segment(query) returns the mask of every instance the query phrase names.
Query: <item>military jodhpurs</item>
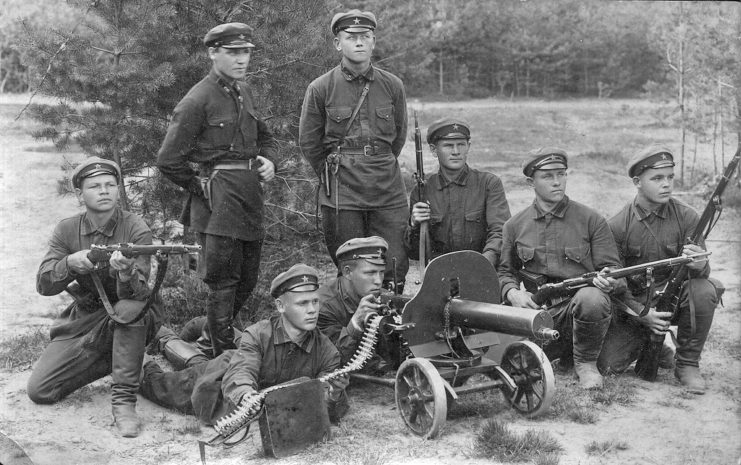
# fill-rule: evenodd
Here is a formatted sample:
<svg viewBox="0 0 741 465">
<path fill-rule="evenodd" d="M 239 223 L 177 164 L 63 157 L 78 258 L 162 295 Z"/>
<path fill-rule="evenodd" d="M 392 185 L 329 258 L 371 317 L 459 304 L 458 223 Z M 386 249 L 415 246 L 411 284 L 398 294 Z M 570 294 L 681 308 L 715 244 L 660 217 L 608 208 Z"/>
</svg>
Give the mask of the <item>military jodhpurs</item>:
<svg viewBox="0 0 741 465">
<path fill-rule="evenodd" d="M 685 283 L 680 292 L 680 301 L 679 310 L 671 324 L 678 326 L 677 337 L 677 364 L 698 366 L 702 350 L 709 331 L 718 301 L 718 295 L 715 287 L 708 279 L 691 279 L 692 293 L 695 308 L 696 332 L 691 336 L 690 297 L 689 286 Z M 616 310 L 602 348 L 598 361 L 598 368 L 603 374 L 622 373 L 638 358 L 644 344 L 648 343 L 650 338 L 650 331 L 633 318 L 629 317 L 622 311 Z"/>
<path fill-rule="evenodd" d="M 546 355 L 552 360 L 559 358 L 570 358 L 574 350 L 578 350 L 574 336 L 574 328 L 579 325 L 583 328 L 590 328 L 593 324 L 595 331 L 599 332 L 596 326 L 599 322 L 604 322 L 611 316 L 611 301 L 607 294 L 594 287 L 585 287 L 580 289 L 570 298 L 547 308 L 554 321 L 554 329 L 558 331 L 560 335 L 559 339 L 548 343 L 544 348 Z M 596 334 L 595 335 L 601 339 L 602 335 Z"/>
<path fill-rule="evenodd" d="M 140 366 L 146 342 L 152 339 L 156 331 L 152 316 L 148 314 L 141 320 L 118 331 L 122 326 L 105 317 L 88 332 L 78 337 L 51 341 L 36 363 L 27 386 L 27 394 L 33 402 L 41 404 L 51 404 L 59 401 L 76 390 L 94 381 L 112 373 L 114 364 L 135 368 Z M 136 373 L 135 379 L 116 379 L 115 372 L 112 389 L 112 401 L 113 405 L 131 403 L 135 401 L 138 388 L 139 369 Z M 116 356 L 120 360 L 113 360 L 115 352 Z M 130 347 L 134 343 L 138 347 Z M 133 360 L 126 360 L 127 356 Z"/>
<path fill-rule="evenodd" d="M 202 246 L 199 274 L 211 291 L 234 289 L 234 307 L 231 314 L 236 314 L 250 295 L 257 282 L 261 253 L 262 241 L 244 241 L 233 238 L 203 233 L 199 233 L 199 241 Z"/>
<path fill-rule="evenodd" d="M 409 267 L 406 250 L 403 243 L 404 233 L 408 218 L 408 210 L 406 206 L 397 208 L 372 210 L 340 210 L 338 216 L 334 208 L 323 206 L 321 210 L 325 243 L 333 261 L 337 266 L 336 251 L 348 239 L 372 236 L 379 236 L 385 239 L 388 244 L 386 272 L 384 278 L 384 284 L 393 283 L 394 269 L 394 257 L 396 257 L 396 272 L 398 281 L 402 287 Z"/>
</svg>

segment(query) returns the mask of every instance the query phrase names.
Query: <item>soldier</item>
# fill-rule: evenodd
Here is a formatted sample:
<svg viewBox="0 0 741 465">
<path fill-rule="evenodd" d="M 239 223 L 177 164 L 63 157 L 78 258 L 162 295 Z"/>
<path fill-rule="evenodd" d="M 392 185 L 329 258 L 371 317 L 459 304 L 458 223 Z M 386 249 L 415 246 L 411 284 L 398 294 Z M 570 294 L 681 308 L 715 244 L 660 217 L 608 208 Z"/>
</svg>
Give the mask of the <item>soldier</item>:
<svg viewBox="0 0 741 465">
<path fill-rule="evenodd" d="M 567 154 L 559 148 L 540 148 L 528 153 L 522 165 L 527 184 L 534 189 L 535 197 L 533 204 L 514 216 L 504 224 L 502 249 L 499 272 L 502 300 L 506 299 L 515 307 L 538 309 L 529 292 L 520 289 L 521 280 L 518 271 L 522 269 L 546 277 L 549 282 L 557 282 L 586 273 L 620 266 L 619 258 L 615 243 L 606 221 L 599 213 L 570 199 L 565 194 L 567 172 Z M 550 344 L 545 348 L 550 357 L 558 348 L 563 351 L 557 355 L 563 361 L 573 349 L 574 368 L 581 387 L 586 389 L 602 387 L 603 380 L 595 365 L 610 322 L 611 310 L 610 293 L 625 287 L 624 281 L 598 276 L 593 281 L 594 287 L 581 288 L 574 295 L 551 299 L 546 305 L 554 320 L 555 329 L 561 333 L 561 344 Z"/>
<path fill-rule="evenodd" d="M 648 342 L 650 333 L 665 335 L 671 325 L 678 325 L 675 375 L 690 393 L 703 394 L 706 387 L 699 370 L 699 362 L 704 344 L 708 335 L 719 298 L 717 290 L 723 289 L 720 284 L 709 279 L 710 268 L 708 259 L 702 259 L 687 264 L 688 273 L 679 296 L 680 306 L 673 319 L 670 312 L 656 311 L 654 298 L 649 304 L 649 312 L 643 317 L 638 316 L 648 298 L 645 279 L 629 279 L 624 301 L 629 306 L 621 305 L 622 311 L 616 312 L 606 338 L 599 360 L 599 368 L 604 373 L 619 373 L 624 371 L 637 359 L 643 345 Z M 630 266 L 677 256 L 681 253 L 692 254 L 704 251 L 705 245 L 702 237 L 699 244 L 686 244 L 686 239 L 692 236 L 700 218 L 693 208 L 672 196 L 675 164 L 671 150 L 660 146 L 650 146 L 636 153 L 629 161 L 627 172 L 637 190 L 637 196 L 608 222 L 625 265 Z M 655 288 L 660 289 L 666 285 L 671 269 L 654 273 Z M 675 355 L 665 346 L 661 358 L 663 367 L 671 367 Z"/>
<path fill-rule="evenodd" d="M 145 365 L 141 393 L 155 403 L 187 413 L 194 413 L 208 425 L 240 403 L 242 398 L 265 388 L 304 376 L 318 378 L 340 367 L 340 355 L 331 342 L 316 329 L 318 314 L 318 272 L 310 266 L 298 264 L 277 276 L 271 283 L 271 294 L 275 299 L 278 315 L 258 322 L 243 331 L 238 349 L 226 351 L 211 361 L 194 347 L 184 342 L 172 333 L 158 341 L 161 350 L 179 371 L 165 373 L 154 361 Z M 337 422 L 346 409 L 346 398 L 344 392 L 347 382 L 346 376 L 332 381 L 329 391 L 330 418 Z"/>
<path fill-rule="evenodd" d="M 467 155 L 471 146 L 469 125 L 460 120 L 445 117 L 432 123 L 427 132 L 427 141 L 440 166 L 439 172 L 428 178 L 424 195 L 427 201 L 421 203 L 419 190 L 415 188 L 410 197 L 411 215 L 405 233 L 405 244 L 410 258 L 419 259 L 419 244 L 420 222 L 430 221 L 431 258 L 447 253 L 460 250 L 473 250 L 483 254 L 496 269 L 499 261 L 503 224 L 511 215 L 501 180 L 496 175 L 471 168 L 467 163 Z"/>
<path fill-rule="evenodd" d="M 160 305 L 154 304 L 141 320 L 126 325 L 113 322 L 105 308 L 123 299 L 146 301 L 150 292 L 147 283 L 150 268 L 149 257 L 126 258 L 119 252 L 114 252 L 109 260 L 110 267 L 96 268 L 88 258 L 91 244 L 102 245 L 124 243 L 152 245 L 152 233 L 142 219 L 131 213 L 122 211 L 117 204 L 119 196 L 118 183 L 122 181 L 120 168 L 115 162 L 92 156 L 76 167 L 71 179 L 77 198 L 85 204 L 85 212 L 61 221 L 54 230 L 48 251 L 41 263 L 37 277 L 37 291 L 43 295 L 56 295 L 69 288 L 76 301 L 62 313 L 61 322 L 52 327 L 50 334 L 51 341 L 39 359 L 28 382 L 27 392 L 32 401 L 43 404 L 55 403 L 79 388 L 112 373 L 112 414 L 119 433 L 124 437 L 138 437 L 140 425 L 135 408 L 140 375 L 146 342 L 154 335 L 162 320 Z"/>
<path fill-rule="evenodd" d="M 405 91 L 401 80 L 392 74 L 371 65 L 371 57 L 375 44 L 376 17 L 372 13 L 352 10 L 334 15 L 331 24 L 335 48 L 343 54 L 340 65 L 313 81 L 307 89 L 302 108 L 299 142 L 303 154 L 323 183 L 318 196 L 326 245 L 334 263 L 338 265 L 336 251 L 339 245 L 351 238 L 375 235 L 383 237 L 389 245 L 389 256 L 394 258 L 400 289 L 408 269 L 408 261 L 403 244 L 403 236 L 408 214 L 406 192 L 397 159 L 405 142 L 407 127 Z M 392 288 L 394 260 L 389 260 L 384 278 L 384 286 Z"/>
<path fill-rule="evenodd" d="M 355 351 L 363 335 L 365 320 L 370 314 L 378 312 L 382 305 L 377 300 L 381 291 L 386 264 L 387 243 L 382 237 L 372 236 L 365 238 L 356 238 L 348 240 L 337 249 L 337 258 L 342 276 L 324 284 L 318 291 L 320 301 L 318 327 L 335 345 L 339 349 L 344 363 L 348 361 Z"/>
<path fill-rule="evenodd" d="M 174 109 L 168 132 L 158 154 L 157 165 L 163 175 L 189 192 L 181 222 L 198 233 L 198 240 L 202 247 L 199 273 L 209 288 L 207 316 L 214 357 L 227 348 L 234 348 L 232 320 L 252 292 L 257 280 L 263 235 L 263 189 L 261 183 L 273 179 L 277 142 L 264 122 L 257 118 L 249 86 L 243 81 L 250 58 L 252 29 L 243 23 L 230 23 L 216 26 L 203 37 L 212 65 L 210 73 L 190 90 Z M 198 163 L 198 173 L 191 168 L 191 163 Z"/>
</svg>

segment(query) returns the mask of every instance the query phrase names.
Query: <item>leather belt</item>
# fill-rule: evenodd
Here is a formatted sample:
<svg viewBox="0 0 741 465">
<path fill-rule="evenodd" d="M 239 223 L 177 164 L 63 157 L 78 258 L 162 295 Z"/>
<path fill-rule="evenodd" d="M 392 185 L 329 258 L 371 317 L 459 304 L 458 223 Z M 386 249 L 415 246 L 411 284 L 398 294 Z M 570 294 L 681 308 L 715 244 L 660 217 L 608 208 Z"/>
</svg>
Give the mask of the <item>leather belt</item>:
<svg viewBox="0 0 741 465">
<path fill-rule="evenodd" d="M 371 156 L 375 155 L 391 153 L 391 148 L 384 144 L 383 146 L 371 145 L 366 145 L 362 147 L 342 147 L 340 151 L 342 155 L 358 155 Z"/>
<path fill-rule="evenodd" d="M 213 171 L 220 170 L 253 170 L 253 164 L 256 168 L 257 164 L 256 159 L 251 159 L 247 160 L 222 161 L 217 163 L 213 166 Z"/>
</svg>

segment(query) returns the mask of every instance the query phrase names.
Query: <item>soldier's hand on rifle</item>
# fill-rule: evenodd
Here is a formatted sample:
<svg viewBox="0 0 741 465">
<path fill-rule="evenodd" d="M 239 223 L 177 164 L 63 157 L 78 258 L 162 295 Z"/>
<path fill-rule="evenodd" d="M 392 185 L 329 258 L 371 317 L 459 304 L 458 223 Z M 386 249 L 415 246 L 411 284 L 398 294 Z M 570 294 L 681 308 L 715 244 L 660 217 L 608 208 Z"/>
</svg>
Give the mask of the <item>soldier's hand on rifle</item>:
<svg viewBox="0 0 741 465">
<path fill-rule="evenodd" d="M 708 261 L 707 257 L 701 257 L 687 264 L 687 268 L 697 271 L 700 271 L 704 269 Z M 706 251 L 699 246 L 694 244 L 686 244 L 683 248 L 682 253 L 685 255 L 691 255 L 704 252 Z"/>
<path fill-rule="evenodd" d="M 603 275 L 612 270 L 608 267 L 606 267 L 599 272 L 599 273 L 592 281 L 594 286 L 600 290 L 604 292 L 609 294 L 615 290 L 618 284 L 617 280 Z"/>
<path fill-rule="evenodd" d="M 137 272 L 135 264 L 136 258 L 134 257 L 129 258 L 124 256 L 120 251 L 114 251 L 109 260 L 111 268 L 117 271 L 119 281 L 128 282 Z"/>
<path fill-rule="evenodd" d="M 422 222 L 430 220 L 431 211 L 430 207 L 427 203 L 423 202 L 418 202 L 413 205 L 411 215 L 411 225 L 416 226 Z"/>
<path fill-rule="evenodd" d="M 653 332 L 658 335 L 664 335 L 669 328 L 670 324 L 670 319 L 672 316 L 672 312 L 660 312 L 656 311 L 655 307 L 651 307 L 645 317 L 641 317 L 641 322 Z"/>
<path fill-rule="evenodd" d="M 264 182 L 269 182 L 274 178 L 275 172 L 275 166 L 273 162 L 264 157 L 258 155 L 256 158 L 258 162 L 259 166 L 257 170 L 260 180 Z"/>
<path fill-rule="evenodd" d="M 87 250 L 82 250 L 68 256 L 67 261 L 68 268 L 75 274 L 87 274 L 94 269 L 94 264 L 88 259 L 89 249 L 85 249 Z"/>
<path fill-rule="evenodd" d="M 377 298 L 373 294 L 369 294 L 361 299 L 357 309 L 352 317 L 351 322 L 355 328 L 362 331 L 363 330 L 365 321 L 369 314 L 377 313 L 382 306 L 380 303 L 377 303 Z"/>
<path fill-rule="evenodd" d="M 541 308 L 532 300 L 532 294 L 526 291 L 518 289 L 512 289 L 507 293 L 506 297 L 513 307 L 537 309 Z"/>
</svg>

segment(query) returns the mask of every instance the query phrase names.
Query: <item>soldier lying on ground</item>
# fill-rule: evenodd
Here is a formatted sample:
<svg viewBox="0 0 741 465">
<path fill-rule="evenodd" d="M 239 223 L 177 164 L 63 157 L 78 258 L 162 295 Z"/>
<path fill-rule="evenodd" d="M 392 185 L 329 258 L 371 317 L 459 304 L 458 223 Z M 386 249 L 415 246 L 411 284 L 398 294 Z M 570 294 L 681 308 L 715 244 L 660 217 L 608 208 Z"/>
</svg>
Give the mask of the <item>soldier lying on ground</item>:
<svg viewBox="0 0 741 465">
<path fill-rule="evenodd" d="M 361 340 L 364 330 L 365 322 L 369 315 L 378 313 L 383 307 L 379 300 L 379 295 L 382 291 L 388 245 L 384 239 L 377 235 L 365 238 L 354 238 L 343 243 L 337 250 L 337 258 L 341 276 L 326 283 L 319 289 L 319 313 L 318 328 L 335 344 L 342 356 L 343 364 L 348 361 L 356 350 Z M 376 354 L 362 371 L 369 372 L 383 371 L 388 364 L 379 355 L 383 356 L 393 350 L 393 340 L 385 337 L 381 337 L 376 348 Z"/>
<path fill-rule="evenodd" d="M 157 345 L 176 365 L 184 364 L 185 368 L 179 371 L 165 372 L 153 361 L 145 364 L 141 390 L 142 395 L 160 405 L 195 415 L 207 424 L 211 424 L 239 404 L 242 398 L 265 388 L 301 377 L 317 378 L 340 367 L 340 355 L 329 339 L 316 329 L 318 314 L 318 274 L 315 269 L 300 263 L 276 277 L 271 284 L 271 294 L 274 298 L 278 314 L 246 328 L 242 334 L 238 349 L 227 350 L 217 358 L 210 360 L 193 346 L 185 343 L 171 331 L 162 330 Z M 329 420 L 338 421 L 348 408 L 344 390 L 348 380 L 344 377 L 330 382 L 328 393 Z"/>
<path fill-rule="evenodd" d="M 61 221 L 54 230 L 49 249 L 40 266 L 37 277 L 37 291 L 43 295 L 58 295 L 76 280 L 79 289 L 74 292 L 77 301 L 62 314 L 61 321 L 50 330 L 51 341 L 36 364 L 28 383 L 27 394 L 36 403 L 54 403 L 81 387 L 112 373 L 112 411 L 115 424 L 123 437 L 136 437 L 139 433 L 140 424 L 135 410 L 136 396 L 146 343 L 156 332 L 162 320 L 161 307 L 155 303 L 143 318 L 130 324 L 115 323 L 109 316 L 102 297 L 112 306 L 123 299 L 146 301 L 150 293 L 147 281 L 150 269 L 149 257 L 126 258 L 117 250 L 110 258 L 110 267 L 96 268 L 88 258 L 91 245 L 130 243 L 137 245 L 152 245 L 152 233 L 142 219 L 131 213 L 120 210 L 117 205 L 121 172 L 117 163 L 92 156 L 78 166 L 72 176 L 72 184 L 78 197 L 85 205 L 86 212 Z"/>
</svg>

